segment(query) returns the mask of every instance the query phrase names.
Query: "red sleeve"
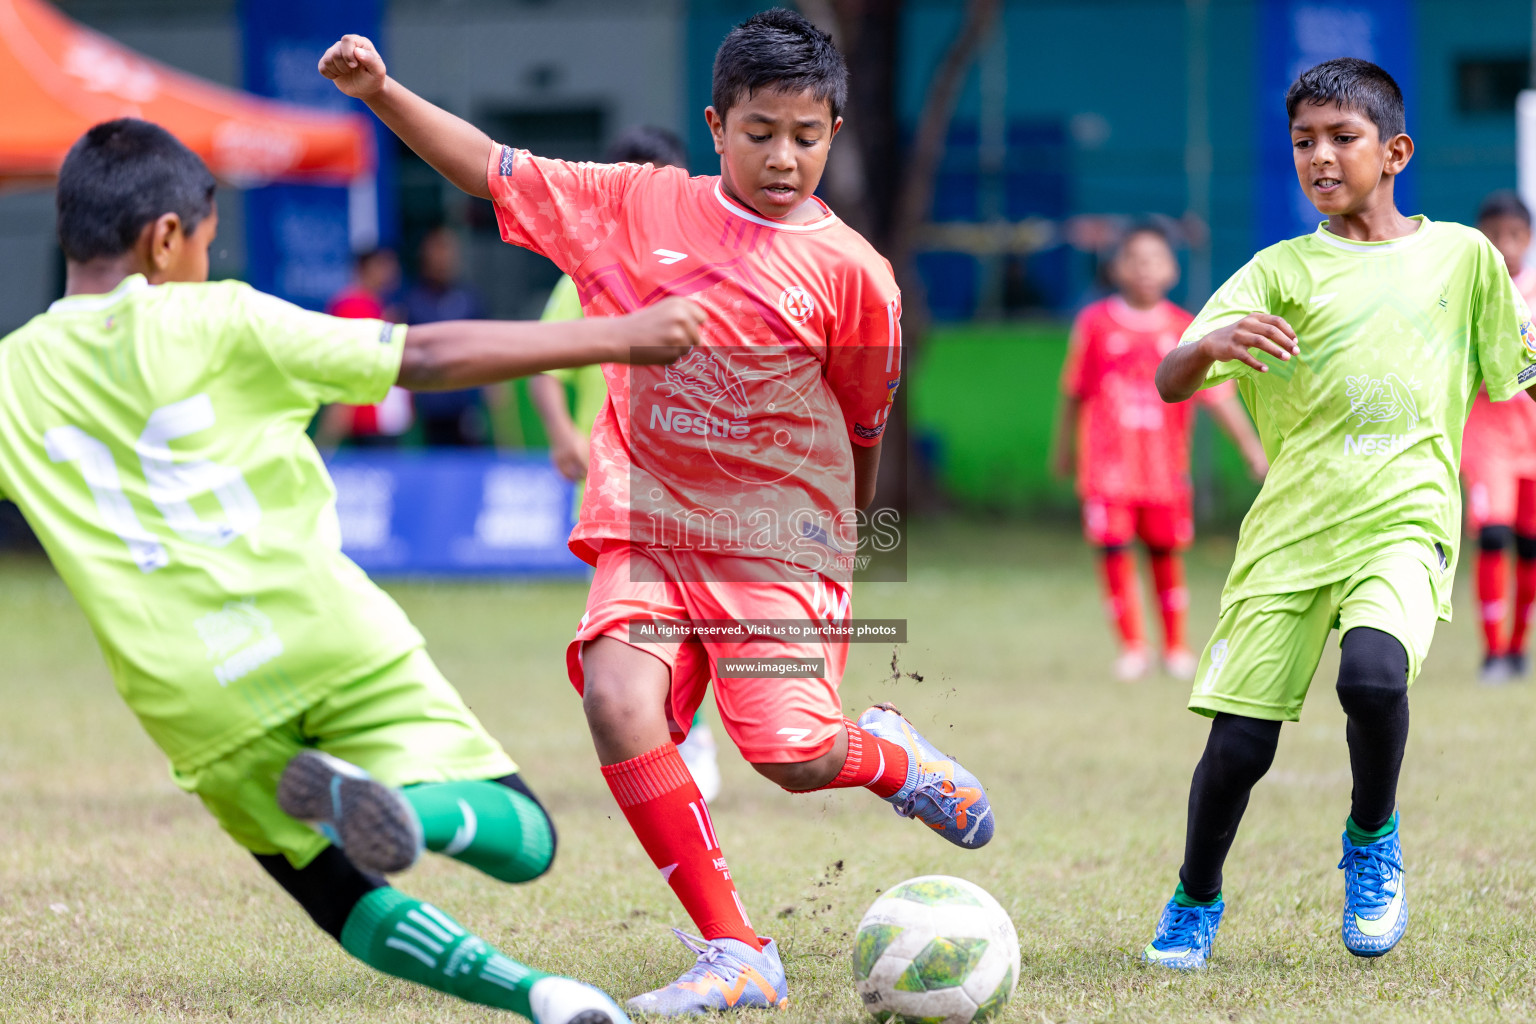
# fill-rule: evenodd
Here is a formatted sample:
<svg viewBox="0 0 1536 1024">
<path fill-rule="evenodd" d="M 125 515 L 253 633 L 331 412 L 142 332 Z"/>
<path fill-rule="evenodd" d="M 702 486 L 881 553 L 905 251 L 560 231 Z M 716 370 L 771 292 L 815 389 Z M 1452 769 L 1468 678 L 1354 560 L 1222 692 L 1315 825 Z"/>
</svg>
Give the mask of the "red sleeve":
<svg viewBox="0 0 1536 1024">
<path fill-rule="evenodd" d="M 569 275 L 620 226 L 624 204 L 635 180 L 655 170 L 646 165 L 581 163 L 537 157 L 525 151 L 497 145 L 492 148 L 486 175 L 502 239 L 544 255 Z"/>
<path fill-rule="evenodd" d="M 1075 319 L 1070 333 L 1067 352 L 1060 383 L 1061 391 L 1064 395 L 1081 400 L 1087 397 L 1090 390 L 1096 389 L 1096 374 L 1090 366 L 1091 360 L 1088 356 L 1090 344 L 1089 310 L 1084 310 Z"/>
<path fill-rule="evenodd" d="M 841 408 L 851 443 L 869 448 L 880 441 L 901 380 L 901 300 L 898 292 L 888 302 L 865 306 L 860 312 L 858 322 L 846 337 L 829 348 L 825 376 Z"/>
</svg>

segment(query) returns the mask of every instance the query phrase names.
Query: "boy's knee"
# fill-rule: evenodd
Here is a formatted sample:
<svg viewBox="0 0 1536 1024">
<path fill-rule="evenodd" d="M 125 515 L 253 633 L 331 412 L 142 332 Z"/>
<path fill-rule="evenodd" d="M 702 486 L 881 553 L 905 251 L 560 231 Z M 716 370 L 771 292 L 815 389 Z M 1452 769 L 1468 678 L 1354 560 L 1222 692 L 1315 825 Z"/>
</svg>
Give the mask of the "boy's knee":
<svg viewBox="0 0 1536 1024">
<path fill-rule="evenodd" d="M 1386 632 L 1368 627 L 1357 627 L 1346 634 L 1342 644 L 1340 670 L 1336 687 L 1340 701 L 1347 715 L 1371 714 L 1406 698 L 1409 663 L 1406 650 L 1399 640 Z"/>
<path fill-rule="evenodd" d="M 1278 744 L 1281 722 L 1257 719 L 1219 712 L 1213 721 L 1205 755 L 1211 767 L 1225 779 L 1250 787 L 1263 777 L 1272 763 Z"/>
<path fill-rule="evenodd" d="M 778 762 L 753 763 L 754 770 L 788 792 L 805 792 L 823 788 L 836 778 L 843 765 L 830 753 L 806 761 L 787 763 Z"/>
</svg>

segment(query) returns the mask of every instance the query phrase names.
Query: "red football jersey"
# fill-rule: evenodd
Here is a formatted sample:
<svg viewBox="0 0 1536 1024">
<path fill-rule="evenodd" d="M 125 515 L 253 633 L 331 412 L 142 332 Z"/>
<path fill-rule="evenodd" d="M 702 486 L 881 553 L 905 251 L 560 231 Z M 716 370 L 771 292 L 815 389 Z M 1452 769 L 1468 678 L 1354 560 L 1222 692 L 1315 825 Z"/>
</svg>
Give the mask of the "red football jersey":
<svg viewBox="0 0 1536 1024">
<path fill-rule="evenodd" d="M 1062 392 L 1081 401 L 1077 432 L 1078 490 L 1081 498 L 1115 502 L 1158 504 L 1183 500 L 1190 493 L 1189 452 L 1195 402 L 1214 403 L 1233 393 L 1230 384 L 1200 391 L 1192 401 L 1170 405 L 1162 401 L 1155 385 L 1155 372 L 1162 358 L 1177 345 L 1193 316 L 1167 300 L 1149 310 L 1137 310 L 1115 295 L 1087 306 L 1075 320 L 1062 377 Z"/>
<path fill-rule="evenodd" d="M 1524 478 L 1536 478 L 1536 402 L 1521 394 L 1508 401 L 1493 403 L 1483 387 L 1476 397 L 1465 428 L 1463 440 L 1463 463 L 1478 465 L 1485 464 Z M 1516 287 L 1528 303 L 1536 302 L 1536 268 L 1525 268 L 1513 279 Z"/>
<path fill-rule="evenodd" d="M 878 443 L 900 379 L 900 297 L 890 266 L 867 242 L 816 199 L 821 217 L 805 225 L 775 222 L 727 198 L 715 176 L 689 177 L 683 169 L 624 164 L 570 163 L 500 146 L 493 148 L 487 177 L 503 239 L 545 255 L 574 279 L 586 316 L 623 314 L 672 296 L 687 297 L 707 311 L 702 346 L 672 366 L 605 366 L 609 397 L 593 428 L 587 490 L 570 548 L 590 563 L 606 539 L 777 558 L 832 575 L 846 574 L 856 546 L 852 446 Z"/>
</svg>

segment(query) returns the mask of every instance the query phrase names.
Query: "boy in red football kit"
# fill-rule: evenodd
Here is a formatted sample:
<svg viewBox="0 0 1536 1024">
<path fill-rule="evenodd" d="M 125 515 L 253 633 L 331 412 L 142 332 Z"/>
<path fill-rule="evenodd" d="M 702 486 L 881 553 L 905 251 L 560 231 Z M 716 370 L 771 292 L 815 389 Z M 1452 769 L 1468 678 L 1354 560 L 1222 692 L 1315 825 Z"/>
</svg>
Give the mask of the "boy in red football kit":
<svg viewBox="0 0 1536 1024">
<path fill-rule="evenodd" d="M 1178 280 L 1178 265 L 1165 234 L 1154 225 L 1140 225 L 1124 236 L 1110 269 L 1118 293 L 1084 308 L 1075 321 L 1064 369 L 1057 432 L 1056 469 L 1061 476 L 1071 475 L 1075 460 L 1086 538 L 1100 550 L 1106 601 L 1122 646 L 1113 668 L 1123 682 L 1141 678 L 1149 670 L 1134 563 L 1127 545 L 1138 536 L 1147 547 L 1164 630 L 1163 665 L 1170 676 L 1192 679 L 1198 658 L 1186 646 L 1184 625 L 1187 597 L 1180 551 L 1193 539 L 1192 492 L 1189 476 L 1190 437 L 1195 403 L 1205 407 L 1237 444 L 1256 479 L 1268 470 L 1263 450 L 1231 384 L 1200 392 L 1192 402 L 1165 406 L 1152 383 L 1159 360 L 1174 347 L 1193 317 L 1165 297 Z"/>
<path fill-rule="evenodd" d="M 1525 643 L 1536 591 L 1536 404 L 1518 401 L 1492 403 L 1484 388 L 1478 393 L 1465 428 L 1461 472 L 1465 487 L 1468 528 L 1478 538 L 1477 589 L 1486 646 L 1479 679 L 1493 685 L 1526 675 Z M 1504 259 L 1516 288 L 1528 302 L 1536 302 L 1536 268 L 1523 267 L 1532 238 L 1531 213 L 1515 193 L 1503 190 L 1489 195 L 1478 210 L 1477 227 L 1493 242 Z M 1513 545 L 1516 555 L 1515 603 L 1512 616 L 1507 614 L 1508 587 L 1506 550 Z M 1506 618 L 1512 619 L 1507 639 L 1503 632 Z"/>
<path fill-rule="evenodd" d="M 545 254 L 575 280 L 587 316 L 611 315 L 679 294 L 704 307 L 706 349 L 668 373 L 624 373 L 605 367 L 610 396 L 593 429 L 588 488 L 570 547 L 596 567 L 591 594 L 567 658 L 609 786 L 640 841 L 703 935 L 700 941 L 679 934 L 698 959 L 676 982 L 630 1001 L 640 1011 L 671 1016 L 787 1002 L 787 984 L 774 942 L 755 934 L 733 884 L 707 809 L 675 748 L 711 682 L 726 731 L 758 772 L 789 791 L 866 787 L 958 845 L 979 848 L 993 835 L 990 805 L 976 777 L 928 743 L 888 704 L 871 708 L 855 723 L 843 718 L 838 692 L 847 644 L 825 634 L 789 640 L 768 630 L 714 632 L 715 624 L 768 620 L 822 628 L 848 625 L 851 570 L 858 544 L 856 511 L 872 501 L 885 419 L 900 376 L 900 297 L 888 264 L 814 196 L 846 95 L 846 69 L 830 38 L 794 12 L 776 8 L 733 29 L 717 52 L 708 120 L 721 161 L 720 176 L 690 178 L 682 168 L 566 163 L 503 146 L 391 81 L 371 42 L 347 35 L 322 57 L 321 70 L 346 93 L 361 98 L 406 143 L 464 191 L 494 200 L 503 239 Z M 761 663 L 766 657 L 809 662 L 797 677 L 756 677 L 727 660 Z M 679 634 L 645 635 L 643 625 L 659 620 L 681 627 Z"/>
</svg>

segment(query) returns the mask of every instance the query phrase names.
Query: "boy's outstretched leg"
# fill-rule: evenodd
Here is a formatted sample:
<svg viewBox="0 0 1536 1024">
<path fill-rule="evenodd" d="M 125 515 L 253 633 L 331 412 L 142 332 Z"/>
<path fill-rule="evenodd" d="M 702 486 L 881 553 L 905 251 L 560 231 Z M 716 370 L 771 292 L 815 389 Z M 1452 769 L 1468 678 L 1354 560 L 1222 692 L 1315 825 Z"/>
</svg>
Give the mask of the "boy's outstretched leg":
<svg viewBox="0 0 1536 1024">
<path fill-rule="evenodd" d="M 1217 712 L 1213 720 L 1205 751 L 1195 770 L 1190 791 L 1185 856 L 1178 887 L 1163 911 L 1154 938 L 1142 954 L 1146 960 L 1173 968 L 1190 969 L 1205 966 L 1225 907 L 1221 897 L 1222 869 L 1253 788 L 1270 767 L 1278 744 L 1281 723 Z"/>
<path fill-rule="evenodd" d="M 702 935 L 698 940 L 677 931 L 678 938 L 696 955 L 696 963 L 671 984 L 629 1000 L 632 1009 L 663 1015 L 688 1015 L 735 1008 L 784 1006 L 788 1000 L 787 980 L 774 942 L 755 934 L 735 887 L 704 799 L 670 737 L 665 709 L 671 682 L 671 669 L 662 660 L 612 637 L 603 636 L 582 645 L 583 704 L 606 781 L 637 838 Z"/>
<path fill-rule="evenodd" d="M 1408 683 L 1409 657 L 1402 643 L 1390 634 L 1370 627 L 1355 627 L 1344 635 L 1337 692 L 1348 719 L 1346 731 L 1353 779 L 1351 810 L 1342 839 L 1343 855 L 1339 867 L 1345 871 L 1345 902 L 1342 931 L 1344 944 L 1356 956 L 1379 956 L 1391 950 L 1403 936 L 1408 919 L 1396 804 L 1397 785 L 1409 730 Z"/>
<path fill-rule="evenodd" d="M 284 855 L 257 855 L 258 861 L 304 908 L 321 928 L 338 940 L 349 953 L 375 969 L 475 1003 L 516 1012 L 540 1024 L 627 1024 L 627 1017 L 600 991 L 570 979 L 543 974 L 504 956 L 439 909 L 392 888 L 380 877 L 362 872 L 337 848 L 329 845 L 304 868 L 294 868 Z"/>
</svg>

